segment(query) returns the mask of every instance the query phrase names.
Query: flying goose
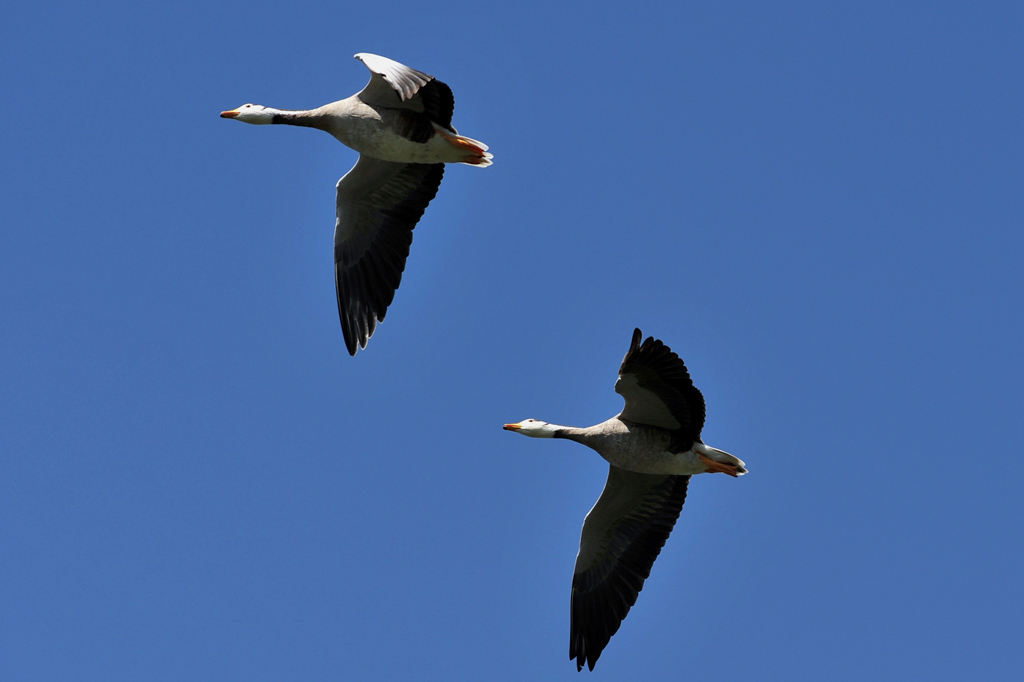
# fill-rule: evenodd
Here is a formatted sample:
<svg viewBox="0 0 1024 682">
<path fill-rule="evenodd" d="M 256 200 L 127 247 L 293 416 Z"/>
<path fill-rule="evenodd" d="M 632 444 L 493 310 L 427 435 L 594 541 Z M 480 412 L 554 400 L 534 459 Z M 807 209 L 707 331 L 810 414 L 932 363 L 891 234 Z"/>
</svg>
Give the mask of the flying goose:
<svg viewBox="0 0 1024 682">
<path fill-rule="evenodd" d="M 700 437 L 706 413 L 702 393 L 694 386 L 683 361 L 662 342 L 649 336 L 643 343 L 641 330 L 637 328 L 619 370 L 615 391 L 625 397 L 623 412 L 600 424 L 583 428 L 556 425 L 533 419 L 504 425 L 504 429 L 539 438 L 565 438 L 589 446 L 610 463 L 609 474 L 602 494 L 585 519 L 572 582 L 571 607 L 570 659 L 575 659 L 578 671 L 586 664 L 591 669 L 635 601 L 682 509 L 691 475 L 720 472 L 735 477 L 748 473 L 743 462 L 727 452 L 705 445 Z"/>
<path fill-rule="evenodd" d="M 354 55 L 372 71 L 370 81 L 357 95 L 310 110 L 289 111 L 249 103 L 219 115 L 252 124 L 285 124 L 322 129 L 361 154 L 354 167 L 337 182 L 335 242 L 335 277 L 339 314 L 347 349 L 353 357 L 374 333 L 377 322 L 383 320 L 401 280 L 412 239 L 412 231 L 440 186 L 446 163 L 461 163 L 483 167 L 491 165 L 492 156 L 483 143 L 457 134 L 451 122 L 455 100 L 449 87 L 434 77 L 381 56 L 363 53 Z"/>
</svg>

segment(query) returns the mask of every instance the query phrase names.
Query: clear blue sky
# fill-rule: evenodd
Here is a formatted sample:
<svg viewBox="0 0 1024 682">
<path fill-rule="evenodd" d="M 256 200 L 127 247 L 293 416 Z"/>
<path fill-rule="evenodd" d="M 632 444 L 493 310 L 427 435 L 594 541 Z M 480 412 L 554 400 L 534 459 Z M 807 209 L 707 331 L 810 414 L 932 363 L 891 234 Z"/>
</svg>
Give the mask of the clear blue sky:
<svg viewBox="0 0 1024 682">
<path fill-rule="evenodd" d="M 568 657 L 569 585 L 583 517 L 600 493 L 608 466 L 576 443 L 524 440 L 500 427 L 527 417 L 587 426 L 619 411 L 614 375 L 635 327 L 662 339 L 682 356 L 708 404 L 704 440 L 746 460 L 748 477 L 696 477 L 680 520 L 635 607 L 589 677 L 596 680 L 1020 680 L 1024 553 L 1021 503 L 1024 255 L 1024 10 L 1019 2 L 666 3 L 356 3 L 18 3 L 0 25 L 3 105 L 0 175 L 0 667 L 8 680 L 582 680 Z M 355 52 L 380 53 L 437 76 L 454 88 L 458 130 L 491 145 L 494 167 L 452 166 L 419 227 L 398 297 L 365 353 L 346 354 L 337 317 L 333 277 L 334 185 L 357 155 L 319 131 L 238 125 L 217 114 L 246 102 L 305 109 L 355 93 L 368 80 Z"/>
</svg>

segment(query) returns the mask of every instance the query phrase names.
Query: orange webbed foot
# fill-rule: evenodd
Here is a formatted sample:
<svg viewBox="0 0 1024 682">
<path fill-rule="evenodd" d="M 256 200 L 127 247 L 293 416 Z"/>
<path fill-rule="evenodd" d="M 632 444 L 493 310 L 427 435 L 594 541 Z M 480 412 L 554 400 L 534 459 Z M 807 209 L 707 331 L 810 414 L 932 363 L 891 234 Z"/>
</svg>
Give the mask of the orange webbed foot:
<svg viewBox="0 0 1024 682">
<path fill-rule="evenodd" d="M 705 465 L 707 467 L 708 473 L 723 473 L 733 477 L 739 477 L 738 468 L 736 465 L 714 461 L 702 453 L 697 456 Z"/>
</svg>

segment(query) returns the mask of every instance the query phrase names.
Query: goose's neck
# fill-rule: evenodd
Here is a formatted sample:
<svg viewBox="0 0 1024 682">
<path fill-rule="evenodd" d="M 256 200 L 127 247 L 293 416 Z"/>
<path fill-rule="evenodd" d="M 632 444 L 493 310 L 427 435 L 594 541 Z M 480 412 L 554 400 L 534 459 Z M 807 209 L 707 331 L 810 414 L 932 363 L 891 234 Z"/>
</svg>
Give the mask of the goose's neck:
<svg viewBox="0 0 1024 682">
<path fill-rule="evenodd" d="M 591 435 L 591 431 L 594 427 L 583 428 L 551 424 L 553 430 L 551 436 L 555 438 L 562 438 L 585 444 L 587 439 Z"/>
<path fill-rule="evenodd" d="M 318 128 L 323 129 L 325 126 L 325 117 L 319 109 L 307 110 L 287 110 L 271 109 L 267 108 L 272 115 L 271 123 L 276 124 L 284 124 L 297 126 Z"/>
<path fill-rule="evenodd" d="M 629 428 L 616 416 L 604 422 L 583 428 L 562 426 L 556 426 L 554 437 L 569 439 L 591 448 L 603 454 L 607 449 L 610 443 L 620 440 L 623 436 L 629 436 Z"/>
</svg>

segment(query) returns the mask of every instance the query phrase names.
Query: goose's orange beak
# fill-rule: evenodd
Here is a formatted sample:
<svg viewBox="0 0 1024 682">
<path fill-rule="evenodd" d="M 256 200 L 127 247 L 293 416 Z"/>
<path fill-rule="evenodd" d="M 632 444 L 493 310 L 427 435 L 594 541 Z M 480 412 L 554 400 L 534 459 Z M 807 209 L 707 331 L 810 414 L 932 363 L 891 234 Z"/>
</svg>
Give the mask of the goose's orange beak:
<svg viewBox="0 0 1024 682">
<path fill-rule="evenodd" d="M 238 116 L 240 112 L 236 108 L 236 110 L 225 111 L 221 112 L 220 117 L 225 118 L 234 118 Z"/>
<path fill-rule="evenodd" d="M 512 424 L 505 424 L 503 427 L 504 430 L 515 431 L 522 429 L 520 423 L 514 423 Z"/>
</svg>

